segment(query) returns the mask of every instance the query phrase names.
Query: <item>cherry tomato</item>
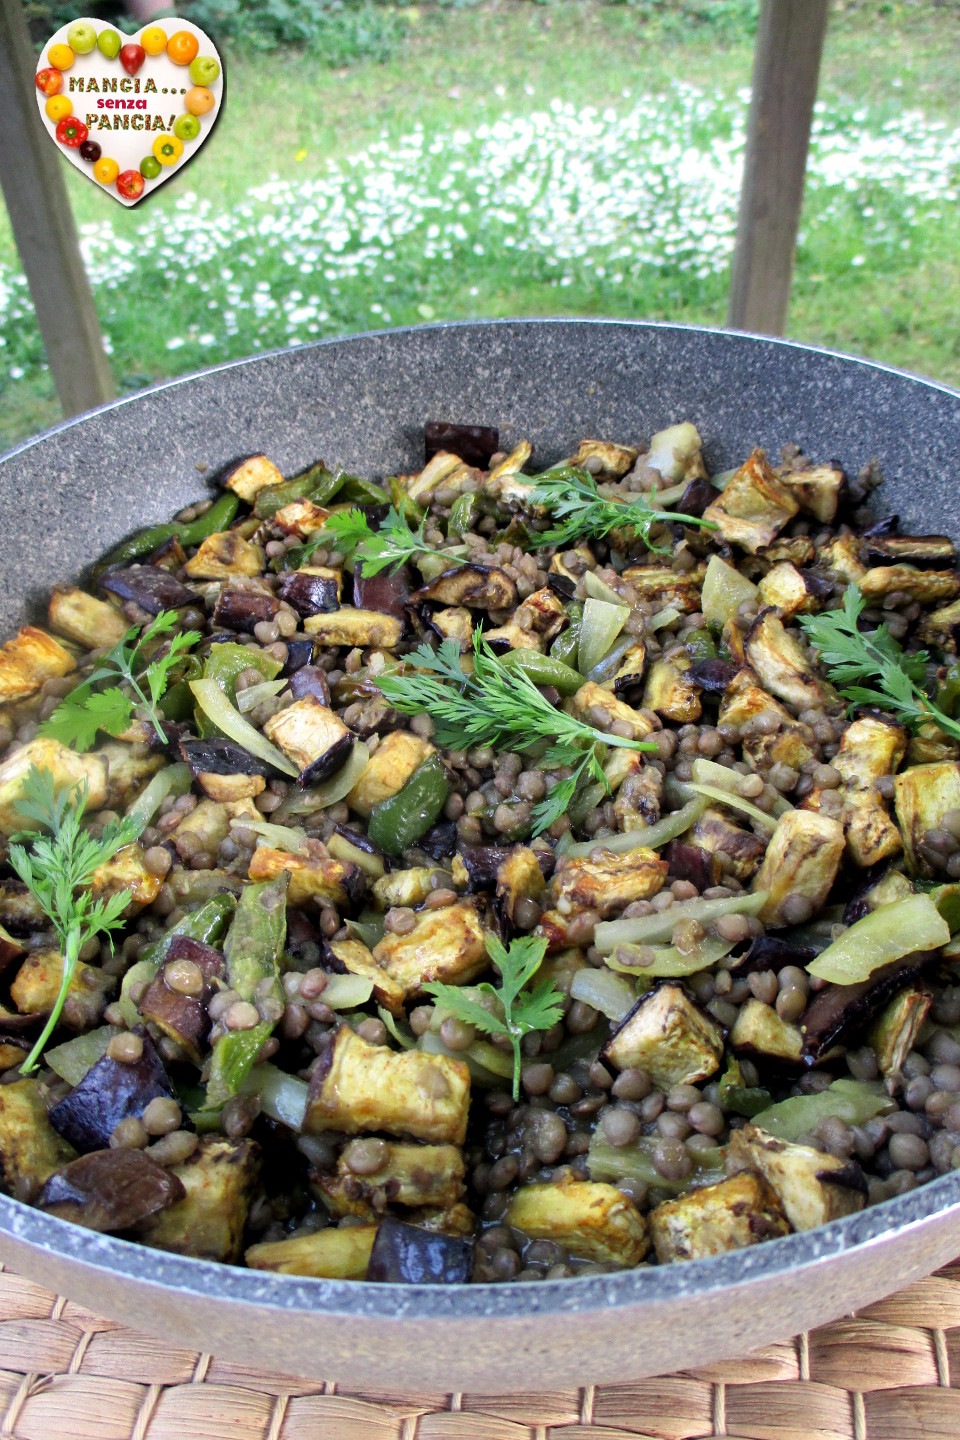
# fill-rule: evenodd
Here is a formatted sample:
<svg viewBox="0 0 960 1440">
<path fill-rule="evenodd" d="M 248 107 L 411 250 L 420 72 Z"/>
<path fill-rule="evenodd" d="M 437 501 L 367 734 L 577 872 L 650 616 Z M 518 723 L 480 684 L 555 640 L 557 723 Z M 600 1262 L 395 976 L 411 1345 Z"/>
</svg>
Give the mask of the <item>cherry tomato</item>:
<svg viewBox="0 0 960 1440">
<path fill-rule="evenodd" d="M 140 42 L 148 55 L 155 56 L 162 54 L 167 47 L 168 39 L 166 32 L 160 26 L 151 26 L 142 31 L 140 38 Z"/>
<path fill-rule="evenodd" d="M 175 64 L 185 66 L 189 65 L 197 55 L 199 50 L 199 41 L 193 33 L 188 31 L 178 31 L 168 39 L 166 48 L 168 57 Z"/>
<path fill-rule="evenodd" d="M 88 137 L 88 128 L 76 117 L 71 116 L 60 121 L 56 128 L 56 140 L 67 148 L 78 149 Z"/>
<path fill-rule="evenodd" d="M 48 67 L 38 71 L 35 78 L 35 82 L 38 89 L 47 96 L 54 96 L 61 91 L 63 83 L 63 77 L 59 69 Z"/>
<path fill-rule="evenodd" d="M 75 58 L 74 52 L 69 45 L 61 43 L 50 47 L 48 54 L 49 64 L 61 71 L 67 70 L 73 65 Z"/>
<path fill-rule="evenodd" d="M 105 187 L 111 185 L 116 181 L 119 174 L 119 165 L 115 160 L 109 157 L 102 157 L 95 162 L 93 170 L 94 178 Z"/>
<path fill-rule="evenodd" d="M 72 114 L 72 103 L 66 96 L 54 95 L 47 99 L 45 106 L 45 113 L 53 122 L 58 123 Z"/>
<path fill-rule="evenodd" d="M 145 61 L 146 53 L 142 45 L 131 43 L 123 45 L 119 53 L 119 57 L 122 67 L 130 76 L 134 76 L 139 70 Z"/>
<path fill-rule="evenodd" d="M 87 139 L 80 145 L 79 150 L 80 156 L 89 162 L 96 162 L 101 158 L 102 150 L 99 143 L 93 140 Z"/>
<path fill-rule="evenodd" d="M 145 180 L 139 171 L 130 169 L 123 172 L 118 176 L 116 183 L 118 192 L 126 199 L 137 199 L 143 194 Z"/>
<path fill-rule="evenodd" d="M 201 86 L 195 86 L 187 92 L 184 103 L 187 111 L 194 116 L 201 116 L 207 114 L 215 106 L 215 98 L 208 88 Z"/>
<path fill-rule="evenodd" d="M 177 118 L 173 127 L 174 135 L 184 142 L 194 141 L 200 133 L 201 128 L 199 119 L 191 113 L 185 113 Z"/>
<path fill-rule="evenodd" d="M 154 155 L 161 165 L 170 166 L 176 163 L 183 153 L 183 143 L 177 136 L 159 136 L 153 141 L 152 150 Z"/>
<path fill-rule="evenodd" d="M 156 179 L 161 174 L 162 166 L 155 156 L 151 154 L 143 158 L 139 167 L 141 175 L 148 180 Z"/>
</svg>

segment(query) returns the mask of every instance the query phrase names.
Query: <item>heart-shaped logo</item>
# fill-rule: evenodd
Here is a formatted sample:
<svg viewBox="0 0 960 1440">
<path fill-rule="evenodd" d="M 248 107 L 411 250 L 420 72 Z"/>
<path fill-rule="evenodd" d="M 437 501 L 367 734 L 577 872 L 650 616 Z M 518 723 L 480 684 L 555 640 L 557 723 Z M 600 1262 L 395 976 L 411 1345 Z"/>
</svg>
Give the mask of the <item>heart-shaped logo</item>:
<svg viewBox="0 0 960 1440">
<path fill-rule="evenodd" d="M 209 137 L 220 108 L 223 91 L 223 63 L 213 43 L 197 25 L 177 19 L 147 26 L 131 37 L 97 19 L 81 19 L 60 27 L 43 49 L 36 74 L 37 99 L 42 119 L 52 140 L 73 165 L 126 207 L 136 204 L 179 170 Z"/>
</svg>

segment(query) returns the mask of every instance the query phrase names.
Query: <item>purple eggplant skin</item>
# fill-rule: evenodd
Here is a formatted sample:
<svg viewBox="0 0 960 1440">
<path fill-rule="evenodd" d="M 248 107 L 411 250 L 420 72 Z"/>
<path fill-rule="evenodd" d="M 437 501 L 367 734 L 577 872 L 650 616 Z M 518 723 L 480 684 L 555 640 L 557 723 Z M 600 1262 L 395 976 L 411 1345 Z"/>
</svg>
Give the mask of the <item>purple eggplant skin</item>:
<svg viewBox="0 0 960 1440">
<path fill-rule="evenodd" d="M 140 1059 L 132 1064 L 119 1062 L 106 1055 L 96 1062 L 74 1089 L 49 1111 L 49 1119 L 52 1127 L 81 1154 L 106 1149 L 117 1125 L 122 1119 L 141 1116 L 149 1103 L 157 1097 L 176 1099 L 176 1094 L 153 1042 L 145 1028 L 140 1026 L 133 1032 L 141 1038 L 143 1047 Z"/>
<path fill-rule="evenodd" d="M 460 843 L 456 848 L 468 873 L 469 881 L 468 892 L 496 889 L 498 868 L 508 857 L 513 846 L 471 845 Z M 544 878 L 549 880 L 555 865 L 555 857 L 552 851 L 536 851 L 537 859 Z"/>
<path fill-rule="evenodd" d="M 328 749 L 301 772 L 296 782 L 299 786 L 306 787 L 318 784 L 341 769 L 351 754 L 356 737 L 352 732 L 348 732 L 335 741 Z"/>
<path fill-rule="evenodd" d="M 185 1197 L 186 1191 L 178 1177 L 162 1167 L 143 1150 L 118 1148 L 97 1150 L 81 1156 L 50 1176 L 37 1198 L 37 1207 L 98 1232 L 125 1231 Z"/>
<path fill-rule="evenodd" d="M 843 923 L 849 926 L 864 918 L 869 912 L 868 896 L 873 887 L 881 880 L 890 867 L 891 859 L 884 859 L 860 874 L 858 883 L 846 905 L 843 914 Z"/>
<path fill-rule="evenodd" d="M 267 776 L 271 773 L 270 767 L 246 751 L 235 742 L 225 737 L 214 737 L 206 740 L 189 737 L 179 740 L 179 751 L 182 758 L 189 766 L 195 776 L 199 774 L 231 775 L 235 774 Z"/>
<path fill-rule="evenodd" d="M 487 470 L 491 458 L 499 449 L 499 430 L 494 427 L 456 424 L 451 422 L 431 421 L 424 425 L 424 447 L 425 463 L 429 462 L 438 452 L 445 452 L 455 454 L 468 465 Z"/>
<path fill-rule="evenodd" d="M 417 848 L 426 852 L 432 859 L 439 861 L 453 855 L 457 847 L 458 832 L 454 822 L 441 820 L 423 835 L 417 843 Z"/>
<path fill-rule="evenodd" d="M 674 508 L 676 512 L 698 518 L 702 516 L 707 507 L 720 497 L 721 492 L 708 481 L 701 478 L 690 482 Z"/>
<path fill-rule="evenodd" d="M 126 567 L 107 570 L 99 579 L 100 587 L 123 600 L 133 602 L 146 612 L 155 615 L 165 609 L 178 609 L 196 604 L 198 596 L 163 568 L 147 564 L 136 564 Z"/>
<path fill-rule="evenodd" d="M 732 682 L 738 672 L 738 667 L 730 662 L 715 658 L 706 658 L 694 662 L 686 672 L 686 676 L 690 681 L 708 694 L 717 695 L 722 694 Z"/>
<path fill-rule="evenodd" d="M 863 1026 L 878 1013 L 895 993 L 940 963 L 941 957 L 938 951 L 921 951 L 881 967 L 866 980 L 851 986 L 830 984 L 815 994 L 798 1022 L 804 1037 L 802 1059 L 804 1066 L 814 1067 L 834 1044 L 853 1030 Z"/>
<path fill-rule="evenodd" d="M 282 677 L 287 678 L 303 667 L 311 664 L 314 655 L 315 645 L 312 639 L 294 639 L 287 642 L 287 658 L 281 672 Z"/>
<path fill-rule="evenodd" d="M 667 860 L 669 868 L 668 873 L 672 879 L 686 880 L 692 882 L 700 892 L 720 883 L 721 867 L 716 855 L 699 846 L 674 839 L 664 848 L 663 858 Z"/>
<path fill-rule="evenodd" d="M 474 1246 L 472 1239 L 435 1232 L 388 1216 L 381 1221 L 371 1253 L 366 1281 L 385 1283 L 457 1284 L 469 1281 L 473 1270 Z"/>
<path fill-rule="evenodd" d="M 224 975 L 225 961 L 221 953 L 205 943 L 187 936 L 174 936 L 165 957 L 164 965 L 176 960 L 188 960 L 197 965 L 206 983 L 200 995 L 186 995 L 167 986 L 162 972 L 152 981 L 139 1004 L 139 1011 L 145 1021 L 153 1023 L 177 1042 L 197 1065 L 203 1064 L 203 1047 L 208 1036 L 211 1024 L 207 1008 L 214 992 L 214 982 Z"/>
<path fill-rule="evenodd" d="M 547 580 L 548 587 L 562 599 L 571 600 L 575 596 L 577 582 L 568 576 L 558 573 L 548 573 Z"/>
<path fill-rule="evenodd" d="M 330 702 L 330 694 L 326 674 L 321 668 L 310 664 L 305 664 L 298 668 L 290 677 L 290 689 L 295 699 L 300 699 L 311 695 L 329 708 Z"/>
<path fill-rule="evenodd" d="M 774 935 L 764 935 L 753 939 L 745 951 L 728 967 L 734 978 L 742 978 L 752 973 L 769 970 L 777 971 L 790 964 L 804 969 L 814 958 L 816 953 L 813 949 L 795 944 L 788 940 Z"/>
<path fill-rule="evenodd" d="M 384 571 L 372 576 L 362 576 L 362 564 L 357 564 L 353 578 L 353 605 L 358 608 L 387 614 L 408 623 L 408 602 L 410 593 L 409 570 L 405 565 L 392 573 Z"/>
<path fill-rule="evenodd" d="M 313 575 L 303 571 L 293 571 L 283 576 L 279 590 L 279 598 L 292 607 L 303 617 L 332 612 L 340 608 L 336 580 L 331 577 Z"/>
<path fill-rule="evenodd" d="M 882 517 L 867 528 L 861 531 L 862 538 L 867 539 L 890 536 L 896 534 L 899 528 L 899 515 L 893 514 Z"/>
<path fill-rule="evenodd" d="M 262 621 L 271 622 L 279 608 L 279 601 L 275 596 L 236 587 L 228 587 L 221 590 L 213 612 L 213 624 L 232 631 L 253 634 L 256 626 Z"/>
</svg>

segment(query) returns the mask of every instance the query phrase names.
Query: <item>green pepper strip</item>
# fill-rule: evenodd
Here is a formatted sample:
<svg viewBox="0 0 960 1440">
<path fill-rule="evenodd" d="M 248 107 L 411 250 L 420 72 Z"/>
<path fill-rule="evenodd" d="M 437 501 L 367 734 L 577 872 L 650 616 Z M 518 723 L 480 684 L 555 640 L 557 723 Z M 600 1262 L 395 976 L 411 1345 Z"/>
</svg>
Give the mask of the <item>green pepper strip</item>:
<svg viewBox="0 0 960 1440">
<path fill-rule="evenodd" d="M 320 504 L 325 504 L 336 495 L 347 477 L 342 473 L 329 472 L 321 463 L 311 467 L 299 475 L 275 485 L 267 486 L 259 491 L 254 501 L 253 512 L 258 519 L 270 519 L 282 508 L 293 501 L 304 499 Z"/>
<path fill-rule="evenodd" d="M 444 767 L 439 755 L 434 754 L 417 768 L 398 793 L 374 807 L 368 823 L 368 838 L 381 849 L 396 858 L 423 836 L 437 820 L 449 793 L 449 784 Z"/>
<path fill-rule="evenodd" d="M 554 641 L 550 648 L 549 654 L 566 666 L 575 668 L 582 625 L 583 602 L 575 602 L 567 608 L 571 623 Z"/>
<path fill-rule="evenodd" d="M 510 670 L 520 670 L 537 685 L 552 685 L 563 695 L 571 695 L 581 688 L 584 682 L 582 676 L 575 670 L 552 655 L 547 655 L 532 649 L 514 649 L 499 657 L 502 666 Z"/>
<path fill-rule="evenodd" d="M 183 546 L 194 545 L 225 528 L 235 517 L 239 508 L 239 496 L 227 491 L 205 512 L 194 521 L 182 522 L 175 521 L 141 530 L 100 558 L 93 570 L 98 575 L 110 567 L 129 564 L 151 553 L 172 538 L 178 538 Z"/>
</svg>

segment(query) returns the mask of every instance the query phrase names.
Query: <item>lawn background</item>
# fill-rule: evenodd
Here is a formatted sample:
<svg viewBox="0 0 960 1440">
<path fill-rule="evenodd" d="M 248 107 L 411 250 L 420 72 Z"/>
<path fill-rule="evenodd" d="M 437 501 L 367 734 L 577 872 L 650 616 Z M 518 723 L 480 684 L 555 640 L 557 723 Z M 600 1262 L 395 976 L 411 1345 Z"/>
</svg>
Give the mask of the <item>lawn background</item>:
<svg viewBox="0 0 960 1440">
<path fill-rule="evenodd" d="M 189 227 L 194 195 L 219 217 L 243 206 L 251 189 L 275 176 L 297 191 L 382 139 L 389 145 L 419 125 L 430 135 L 543 111 L 554 101 L 604 110 L 691 85 L 716 100 L 719 116 L 750 83 L 755 23 L 753 0 L 642 0 L 630 5 L 592 0 L 490 0 L 472 7 L 335 5 L 324 33 L 310 33 L 306 47 L 250 48 L 274 43 L 263 33 L 244 34 L 235 0 L 198 0 L 183 10 L 209 29 L 228 54 L 227 101 L 215 132 L 198 159 L 142 209 L 124 213 L 66 165 L 67 188 L 81 230 L 107 218 L 129 252 L 146 214 L 177 217 L 178 236 Z M 803 220 L 788 331 L 795 338 L 845 349 L 960 385 L 960 174 L 952 173 L 949 190 L 925 207 L 901 203 L 895 185 L 874 196 L 854 186 L 832 197 L 826 218 L 822 188 L 810 197 Z M 620 279 L 575 265 L 562 289 L 530 256 L 489 246 L 478 256 L 465 244 L 442 266 L 410 253 L 393 269 L 387 309 L 390 323 L 506 315 L 600 315 L 722 324 L 726 307 L 727 271 L 704 276 L 682 265 L 632 271 Z M 833 2 L 819 98 L 833 112 L 878 131 L 912 111 L 960 136 L 960 4 L 921 0 L 899 4 Z M 158 334 L 157 315 L 193 305 L 197 298 L 172 266 L 163 285 L 155 274 L 138 276 L 135 254 L 125 258 L 123 280 L 95 291 L 121 392 L 290 338 L 268 315 L 244 314 L 233 331 L 201 346 L 196 322 L 173 348 Z M 0 324 L 0 448 L 53 423 L 60 415 L 30 314 L 22 302 Z M 379 326 L 384 320 L 370 305 L 384 300 L 375 274 L 344 284 L 305 339 Z M 278 287 L 290 285 L 272 253 L 260 252 L 248 229 L 234 257 Z M 0 275 L 16 270 L 16 257 L 4 210 L 0 209 Z M 874 244 L 878 213 L 883 216 L 884 242 Z M 266 0 L 269 14 L 284 10 L 280 0 Z"/>
</svg>

